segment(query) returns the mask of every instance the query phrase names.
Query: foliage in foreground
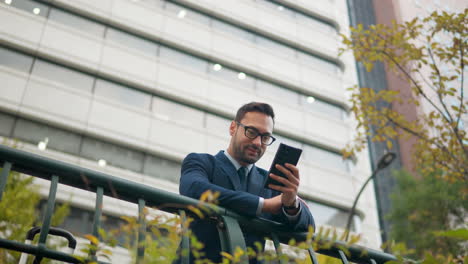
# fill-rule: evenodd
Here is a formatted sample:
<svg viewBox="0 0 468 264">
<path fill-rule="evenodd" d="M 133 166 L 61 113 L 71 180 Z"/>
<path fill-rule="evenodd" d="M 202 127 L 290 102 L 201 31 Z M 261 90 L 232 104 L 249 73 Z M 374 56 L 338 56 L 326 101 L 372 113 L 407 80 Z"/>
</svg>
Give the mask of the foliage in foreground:
<svg viewBox="0 0 468 264">
<path fill-rule="evenodd" d="M 0 237 L 14 241 L 24 242 L 28 231 L 34 226 L 39 225 L 42 220 L 38 217 L 41 215 L 38 208 L 41 198 L 38 192 L 37 186 L 33 184 L 33 177 L 22 175 L 16 172 L 10 172 L 4 193 L 0 202 Z M 57 226 L 61 224 L 69 212 L 69 204 L 63 204 L 55 209 L 51 222 L 51 226 Z M 20 256 L 20 252 L 12 251 L 0 250 L 0 263 L 18 263 Z M 62 246 L 64 241 L 47 239 L 48 247 L 53 249 Z M 40 263 L 49 263 L 48 259 Z M 37 240 L 39 236 L 34 237 Z"/>
</svg>

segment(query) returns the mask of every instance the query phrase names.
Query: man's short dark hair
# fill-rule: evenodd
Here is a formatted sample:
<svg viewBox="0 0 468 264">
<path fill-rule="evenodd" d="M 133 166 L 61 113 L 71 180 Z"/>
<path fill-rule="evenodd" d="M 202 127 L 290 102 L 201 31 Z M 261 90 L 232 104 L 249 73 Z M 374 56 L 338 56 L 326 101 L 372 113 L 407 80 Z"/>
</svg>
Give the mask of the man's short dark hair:
<svg viewBox="0 0 468 264">
<path fill-rule="evenodd" d="M 235 121 L 236 121 L 240 122 L 242 120 L 246 113 L 251 112 L 257 112 L 265 114 L 273 119 L 274 122 L 274 117 L 275 117 L 273 109 L 269 104 L 257 102 L 251 102 L 246 104 L 239 108 L 236 114 Z"/>
</svg>

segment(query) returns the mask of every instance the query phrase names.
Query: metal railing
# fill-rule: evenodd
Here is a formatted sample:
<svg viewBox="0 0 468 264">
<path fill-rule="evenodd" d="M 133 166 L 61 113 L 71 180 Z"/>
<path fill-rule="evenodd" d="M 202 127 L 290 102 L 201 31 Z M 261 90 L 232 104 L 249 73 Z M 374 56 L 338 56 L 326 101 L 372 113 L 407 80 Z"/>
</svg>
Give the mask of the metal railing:
<svg viewBox="0 0 468 264">
<path fill-rule="evenodd" d="M 81 263 L 73 255 L 47 248 L 46 239 L 51 230 L 51 220 L 54 209 L 58 183 L 96 193 L 95 212 L 92 235 L 98 237 L 98 231 L 101 225 L 103 199 L 104 195 L 137 204 L 139 217 L 138 221 L 140 226 L 138 233 L 139 246 L 144 239 L 146 230 L 144 217 L 141 217 L 144 207 L 162 208 L 161 210 L 172 213 L 182 213 L 190 206 L 200 206 L 200 201 L 145 185 L 66 163 L 5 146 L 0 144 L 0 161 L 3 165 L 3 169 L 0 175 L 0 202 L 2 197 L 10 171 L 15 171 L 50 181 L 49 195 L 46 204 L 46 208 L 41 227 L 39 239 L 37 245 L 8 240 L 0 237 L 0 248 L 22 252 L 34 255 L 38 259 L 47 258 L 70 263 Z M 280 243 L 286 243 L 292 238 L 299 242 L 307 240 L 307 233 L 297 233 L 287 232 L 281 224 L 257 218 L 249 218 L 219 206 L 204 204 L 210 207 L 208 214 L 219 221 L 218 228 L 220 233 L 222 250 L 233 255 L 237 247 L 246 250 L 243 236 L 240 226 L 248 227 L 258 233 L 272 238 L 277 253 L 281 254 L 279 247 Z M 380 264 L 392 260 L 396 260 L 395 256 L 368 248 L 353 245 L 349 246 L 340 242 L 334 242 L 330 248 L 316 250 L 319 253 L 340 259 L 343 264 L 351 262 L 360 263 Z M 312 245 L 308 245 L 308 251 L 313 264 L 318 264 L 317 258 Z M 137 248 L 137 263 L 140 263 L 144 256 L 144 245 Z M 185 248 L 189 247 L 188 241 L 184 241 L 180 244 Z M 188 257 L 182 259 L 182 263 L 188 263 Z M 243 260 L 243 263 L 247 264 L 249 260 Z"/>
</svg>

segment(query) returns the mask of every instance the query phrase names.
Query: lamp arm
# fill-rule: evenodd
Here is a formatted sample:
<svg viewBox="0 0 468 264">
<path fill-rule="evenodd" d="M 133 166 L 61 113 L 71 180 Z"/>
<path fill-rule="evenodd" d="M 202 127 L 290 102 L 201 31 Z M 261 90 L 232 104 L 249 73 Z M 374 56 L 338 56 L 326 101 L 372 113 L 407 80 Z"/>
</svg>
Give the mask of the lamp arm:
<svg viewBox="0 0 468 264">
<path fill-rule="evenodd" d="M 377 173 L 380 169 L 376 169 L 371 175 L 362 186 L 356 197 L 354 201 L 351 209 L 348 218 L 345 231 L 346 233 L 345 241 L 347 241 L 349 236 L 350 230 L 351 221 L 354 214 L 357 203 L 364 189 L 370 181 L 370 180 L 374 178 Z"/>
</svg>

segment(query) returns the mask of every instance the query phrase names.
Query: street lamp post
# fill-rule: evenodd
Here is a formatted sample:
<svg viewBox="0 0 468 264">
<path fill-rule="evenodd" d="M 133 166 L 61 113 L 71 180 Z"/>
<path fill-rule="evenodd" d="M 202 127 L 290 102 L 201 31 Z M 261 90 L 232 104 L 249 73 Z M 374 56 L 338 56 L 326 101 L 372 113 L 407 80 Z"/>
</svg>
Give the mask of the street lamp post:
<svg viewBox="0 0 468 264">
<path fill-rule="evenodd" d="M 346 234 L 345 241 L 347 241 L 349 236 L 351 223 L 356 207 L 358 201 L 363 191 L 366 186 L 376 175 L 379 171 L 385 168 L 391 164 L 395 158 L 396 154 L 392 152 L 389 152 L 382 156 L 378 162 L 377 167 L 372 173 L 370 176 L 362 186 L 355 199 L 354 200 L 350 213 L 348 217 L 346 228 L 345 230 Z"/>
</svg>

